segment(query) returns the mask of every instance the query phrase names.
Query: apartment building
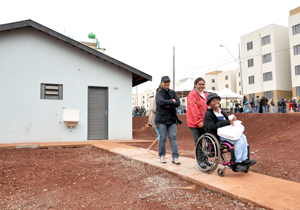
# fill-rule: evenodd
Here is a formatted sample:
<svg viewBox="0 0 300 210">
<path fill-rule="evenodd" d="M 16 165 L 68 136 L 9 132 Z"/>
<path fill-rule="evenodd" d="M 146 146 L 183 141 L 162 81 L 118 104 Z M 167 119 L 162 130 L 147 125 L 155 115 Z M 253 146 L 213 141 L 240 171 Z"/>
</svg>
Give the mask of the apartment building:
<svg viewBox="0 0 300 210">
<path fill-rule="evenodd" d="M 217 70 L 215 71 L 214 71 L 207 73 L 203 76 L 202 77 L 205 81 L 206 88 L 211 90 L 218 91 L 218 74 L 223 72 L 218 70 Z"/>
<path fill-rule="evenodd" d="M 242 65 L 243 94 L 249 98 L 258 96 L 260 97 L 264 96 L 269 99 L 274 98 L 276 100 L 280 97 L 287 99 L 291 99 L 292 96 L 290 55 L 289 36 L 288 28 L 286 27 L 273 24 L 265 27 L 245 35 L 241 37 Z"/>
<path fill-rule="evenodd" d="M 236 71 L 234 70 L 230 70 L 218 74 L 218 91 L 220 91 L 226 88 L 230 89 L 231 91 L 236 92 Z"/>
<path fill-rule="evenodd" d="M 300 97 L 300 7 L 290 11 L 289 22 L 289 31 L 290 61 L 291 65 L 292 91 L 292 96 L 296 96 L 298 101 Z"/>
<path fill-rule="evenodd" d="M 240 68 L 237 68 L 236 71 L 236 76 L 235 74 L 236 80 L 236 92 L 237 94 L 242 95 L 242 84 L 241 75 Z"/>
</svg>

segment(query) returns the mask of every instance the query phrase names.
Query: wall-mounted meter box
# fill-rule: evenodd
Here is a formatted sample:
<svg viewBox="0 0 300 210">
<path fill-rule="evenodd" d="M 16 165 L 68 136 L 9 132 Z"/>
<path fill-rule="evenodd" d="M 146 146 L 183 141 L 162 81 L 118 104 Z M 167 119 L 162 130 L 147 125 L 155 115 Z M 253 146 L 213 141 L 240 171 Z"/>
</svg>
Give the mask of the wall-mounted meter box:
<svg viewBox="0 0 300 210">
<path fill-rule="evenodd" d="M 64 109 L 63 112 L 63 120 L 66 124 L 67 126 L 72 128 L 73 127 L 77 126 L 77 125 L 79 121 L 79 110 L 70 110 Z"/>
</svg>

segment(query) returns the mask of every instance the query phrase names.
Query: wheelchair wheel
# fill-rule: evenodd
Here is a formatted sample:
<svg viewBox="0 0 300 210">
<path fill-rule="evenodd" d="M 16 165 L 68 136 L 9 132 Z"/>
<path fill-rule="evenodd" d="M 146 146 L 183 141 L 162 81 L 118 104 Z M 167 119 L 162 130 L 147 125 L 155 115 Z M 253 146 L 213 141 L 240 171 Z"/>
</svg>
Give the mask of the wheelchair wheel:
<svg viewBox="0 0 300 210">
<path fill-rule="evenodd" d="M 220 148 L 221 158 L 224 163 L 225 163 L 231 160 L 231 154 L 228 147 L 226 146 L 228 145 L 221 144 Z M 231 169 L 233 169 L 233 167 L 231 163 L 230 163 L 225 166 L 227 166 Z"/>
<path fill-rule="evenodd" d="M 218 166 L 220 158 L 220 147 L 219 143 L 217 139 L 213 134 L 208 133 L 201 135 L 197 142 L 195 150 L 195 158 L 197 162 L 199 168 L 202 172 L 206 173 L 210 173 L 214 171 Z"/>
<path fill-rule="evenodd" d="M 225 168 L 223 169 L 224 168 L 219 168 L 218 170 L 218 174 L 220 177 L 224 177 L 225 173 Z"/>
</svg>

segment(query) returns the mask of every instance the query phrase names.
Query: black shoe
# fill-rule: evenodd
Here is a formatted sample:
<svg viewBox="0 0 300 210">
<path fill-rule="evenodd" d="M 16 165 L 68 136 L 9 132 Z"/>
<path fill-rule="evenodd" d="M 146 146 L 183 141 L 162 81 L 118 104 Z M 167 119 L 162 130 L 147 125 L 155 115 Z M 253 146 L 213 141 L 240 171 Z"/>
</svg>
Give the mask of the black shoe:
<svg viewBox="0 0 300 210">
<path fill-rule="evenodd" d="M 244 166 L 240 163 L 236 163 L 236 166 L 235 171 L 238 172 L 246 171 L 248 169 L 247 166 Z"/>
<path fill-rule="evenodd" d="M 253 165 L 256 164 L 257 160 L 255 159 L 251 160 L 246 160 L 242 162 L 243 167 L 244 166 L 247 166 L 248 167 Z"/>
</svg>

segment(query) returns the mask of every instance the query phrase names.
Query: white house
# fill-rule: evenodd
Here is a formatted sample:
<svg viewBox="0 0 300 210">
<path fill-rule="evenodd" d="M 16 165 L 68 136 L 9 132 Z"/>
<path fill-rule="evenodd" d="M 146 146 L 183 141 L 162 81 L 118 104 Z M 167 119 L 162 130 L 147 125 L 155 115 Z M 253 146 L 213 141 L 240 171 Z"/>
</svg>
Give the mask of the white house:
<svg viewBox="0 0 300 210">
<path fill-rule="evenodd" d="M 117 140 L 132 139 L 132 87 L 147 81 L 152 80 L 151 76 L 85 45 L 31 20 L 23 21 L 0 25 L 0 143 L 51 142 L 81 141 L 102 139 Z"/>
</svg>

